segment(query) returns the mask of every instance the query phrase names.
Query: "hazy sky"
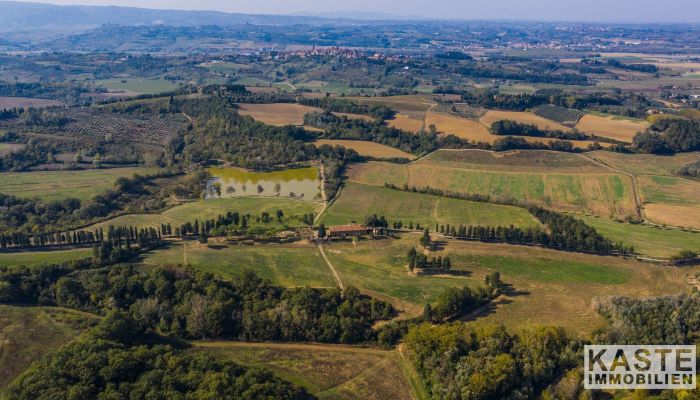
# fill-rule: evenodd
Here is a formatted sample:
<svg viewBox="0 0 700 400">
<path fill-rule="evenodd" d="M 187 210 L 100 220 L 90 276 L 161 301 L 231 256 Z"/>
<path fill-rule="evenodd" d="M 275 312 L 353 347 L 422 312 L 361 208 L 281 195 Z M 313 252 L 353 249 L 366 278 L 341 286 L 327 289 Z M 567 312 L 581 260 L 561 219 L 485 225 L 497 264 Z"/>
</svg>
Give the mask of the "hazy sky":
<svg viewBox="0 0 700 400">
<path fill-rule="evenodd" d="M 115 5 L 151 8 L 214 10 L 230 12 L 275 14 L 320 13 L 351 11 L 434 18 L 467 19 L 496 19 L 584 21 L 657 22 L 683 22 L 700 23 L 700 0 L 397 0 L 212 0 L 43 0 L 23 0 L 59 4 Z"/>
</svg>

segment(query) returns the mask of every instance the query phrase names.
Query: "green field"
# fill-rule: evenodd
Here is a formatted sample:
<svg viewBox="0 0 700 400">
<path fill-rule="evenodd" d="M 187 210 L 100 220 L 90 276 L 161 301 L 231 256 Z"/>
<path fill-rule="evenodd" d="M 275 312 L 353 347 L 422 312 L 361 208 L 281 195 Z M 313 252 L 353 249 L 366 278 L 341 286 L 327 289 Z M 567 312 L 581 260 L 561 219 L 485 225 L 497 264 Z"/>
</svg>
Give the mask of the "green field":
<svg viewBox="0 0 700 400">
<path fill-rule="evenodd" d="M 405 184 L 420 188 L 426 186 L 458 193 L 487 195 L 495 199 L 514 199 L 540 205 L 558 210 L 581 212 L 607 217 L 623 217 L 636 215 L 636 210 L 631 179 L 627 176 L 585 165 L 560 168 L 546 165 L 525 166 L 505 163 L 479 164 L 439 161 L 425 159 L 412 164 L 404 165 L 377 162 L 355 165 L 349 169 L 350 182 L 381 186 L 388 182 L 400 187 Z M 579 170 L 570 172 L 566 169 Z"/>
<path fill-rule="evenodd" d="M 700 182 L 689 179 L 671 176 L 665 176 L 649 175 L 639 178 L 643 198 L 644 202 L 689 205 L 700 205 Z"/>
<path fill-rule="evenodd" d="M 472 225 L 507 226 L 511 225 L 525 227 L 538 225 L 536 219 L 522 208 L 448 198 L 416 193 L 398 191 L 386 188 L 354 183 L 348 183 L 342 190 L 339 197 L 326 211 L 320 221 L 327 225 L 337 225 L 346 224 L 352 221 L 363 223 L 366 216 L 374 214 L 386 216 L 390 223 L 400 221 L 407 225 L 410 221 L 434 230 L 435 223 L 455 225 Z"/>
<path fill-rule="evenodd" d="M 0 305 L 0 399 L 4 387 L 13 379 L 26 369 L 31 363 L 55 350 L 68 342 L 89 326 L 95 317 L 80 312 L 60 308 L 46 307 L 21 307 Z"/>
<path fill-rule="evenodd" d="M 130 177 L 137 173 L 144 175 L 155 172 L 157 168 L 149 168 L 132 167 L 126 168 L 79 170 L 63 171 L 44 171 L 0 173 L 0 192 L 26 198 L 39 198 L 43 200 L 59 200 L 71 197 L 86 200 L 97 194 L 114 187 L 115 180 L 120 177 Z"/>
<path fill-rule="evenodd" d="M 170 81 L 163 79 L 124 78 L 116 78 L 112 79 L 96 80 L 95 83 L 97 86 L 101 86 L 109 90 L 116 91 L 123 91 L 141 94 L 153 94 L 171 91 L 177 89 L 179 85 Z"/>
<path fill-rule="evenodd" d="M 334 287 L 335 283 L 326 264 L 315 246 L 291 245 L 260 245 L 248 246 L 244 245 L 212 244 L 208 247 L 204 247 L 193 241 L 173 243 L 166 248 L 150 252 L 144 255 L 143 263 L 147 265 L 166 265 L 187 264 L 201 271 L 214 273 L 226 278 L 237 275 L 246 270 L 252 270 L 262 277 L 270 280 L 273 284 L 288 287 L 308 286 L 317 287 Z"/>
<path fill-rule="evenodd" d="M 203 64 L 202 66 L 212 72 L 229 74 L 234 73 L 240 70 L 248 68 L 249 66 L 244 64 L 225 62 L 221 62 L 217 63 L 211 63 Z"/>
<path fill-rule="evenodd" d="M 268 367 L 275 375 L 301 386 L 319 399 L 413 399 L 411 392 L 411 383 L 404 372 L 404 361 L 396 351 L 386 351 L 377 349 L 332 345 L 308 344 L 282 344 L 226 342 L 211 342 L 207 343 L 195 343 L 194 351 L 206 351 L 248 366 Z"/>
<path fill-rule="evenodd" d="M 291 226 L 298 226 L 302 223 L 292 217 L 315 212 L 319 204 L 311 202 L 286 198 L 264 197 L 239 197 L 233 198 L 202 200 L 186 203 L 169 209 L 159 214 L 131 214 L 117 217 L 100 223 L 88 228 L 90 230 L 101 227 L 105 228 L 110 225 L 119 226 L 139 226 L 144 227 L 170 223 L 174 225 L 178 225 L 188 222 L 192 222 L 196 219 L 200 220 L 215 218 L 219 215 L 236 211 L 242 214 L 259 215 L 265 211 L 274 216 L 277 210 L 282 210 L 285 216 L 284 222 Z M 274 222 L 269 225 L 274 227 Z"/>
<path fill-rule="evenodd" d="M 577 216 L 606 237 L 616 242 L 621 241 L 628 245 L 634 246 L 635 251 L 645 256 L 666 258 L 676 254 L 681 250 L 692 250 L 700 252 L 700 233 L 689 232 L 678 229 L 657 227 L 646 225 L 636 225 L 627 223 L 611 221 L 607 219 L 581 216 Z"/>
<path fill-rule="evenodd" d="M 53 264 L 58 264 L 69 261 L 92 257 L 92 248 L 79 248 L 77 249 L 50 251 L 5 252 L 0 252 L 0 265 L 12 267 L 21 266 L 35 267 Z"/>
<path fill-rule="evenodd" d="M 326 246 L 326 253 L 337 270 L 344 284 L 351 285 L 390 301 L 410 314 L 419 314 L 425 302 L 434 302 L 447 287 L 477 286 L 482 285 L 484 277 L 492 271 L 499 271 L 506 283 L 513 285 L 513 290 L 506 292 L 505 298 L 499 300 L 478 319 L 477 323 L 497 323 L 516 328 L 528 323 L 557 324 L 577 333 L 586 334 L 606 323 L 592 308 L 593 299 L 612 295 L 640 297 L 677 293 L 687 288 L 685 274 L 693 274 L 697 268 L 682 271 L 615 257 L 605 257 L 561 252 L 533 247 L 481 243 L 449 240 L 442 251 L 434 252 L 430 256 L 449 255 L 452 260 L 453 269 L 465 271 L 465 275 L 414 276 L 407 273 L 405 253 L 418 242 L 418 234 L 409 234 L 398 240 L 361 241 L 356 244 L 343 243 Z"/>
<path fill-rule="evenodd" d="M 257 78 L 247 77 L 238 80 L 234 82 L 236 84 L 248 86 L 257 86 L 268 87 L 271 83 Z"/>
</svg>

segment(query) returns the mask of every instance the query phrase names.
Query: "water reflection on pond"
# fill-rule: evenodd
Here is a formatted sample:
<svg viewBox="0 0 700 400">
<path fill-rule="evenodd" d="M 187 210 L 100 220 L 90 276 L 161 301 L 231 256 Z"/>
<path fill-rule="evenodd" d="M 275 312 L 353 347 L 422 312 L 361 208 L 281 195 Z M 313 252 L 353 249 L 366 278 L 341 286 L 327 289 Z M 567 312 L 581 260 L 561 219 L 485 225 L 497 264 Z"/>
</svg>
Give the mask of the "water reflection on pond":
<svg viewBox="0 0 700 400">
<path fill-rule="evenodd" d="M 265 172 L 253 172 L 238 168 L 224 167 L 209 168 L 208 171 L 212 178 L 207 183 L 206 198 L 227 198 L 249 196 L 272 196 L 298 198 L 306 200 L 318 200 L 320 196 L 319 189 L 320 184 L 318 170 L 314 167 L 302 168 Z"/>
</svg>

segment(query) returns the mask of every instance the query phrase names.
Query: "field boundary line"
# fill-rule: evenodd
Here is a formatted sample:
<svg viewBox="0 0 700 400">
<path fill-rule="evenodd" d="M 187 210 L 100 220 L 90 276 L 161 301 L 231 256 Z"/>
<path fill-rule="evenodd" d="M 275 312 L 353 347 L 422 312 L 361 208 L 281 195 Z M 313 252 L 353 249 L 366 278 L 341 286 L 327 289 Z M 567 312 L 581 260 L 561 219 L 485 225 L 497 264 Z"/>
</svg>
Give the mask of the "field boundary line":
<svg viewBox="0 0 700 400">
<path fill-rule="evenodd" d="M 255 342 L 233 341 L 193 341 L 187 341 L 195 347 L 204 348 L 225 348 L 229 347 L 236 348 L 240 347 L 263 348 L 273 348 L 287 350 L 307 350 L 324 351 L 343 352 L 360 353 L 382 355 L 389 355 L 391 351 L 375 347 L 366 347 L 338 344 L 310 342 Z"/>
<path fill-rule="evenodd" d="M 426 400 L 430 398 L 418 374 L 415 370 L 413 366 L 403 353 L 404 349 L 404 344 L 397 345 L 397 352 L 399 360 L 399 364 L 409 382 L 415 399 L 420 400 Z M 406 376 L 407 372 L 409 376 Z"/>
<path fill-rule="evenodd" d="M 623 174 L 631 178 L 633 191 L 633 196 L 634 196 L 637 209 L 637 214 L 641 219 L 646 221 L 646 217 L 644 213 L 643 206 L 641 199 L 640 192 L 638 186 L 637 177 L 630 173 L 620 169 L 612 167 L 606 164 L 584 154 L 576 154 L 594 163 L 603 167 Z"/>
<path fill-rule="evenodd" d="M 314 219 L 314 225 L 318 222 L 326 210 L 329 204 L 329 198 L 328 200 L 325 188 L 325 171 L 324 164 L 321 162 L 319 167 L 321 176 L 321 192 L 323 203 L 322 207 Z M 341 190 L 339 188 L 338 192 Z"/>
<path fill-rule="evenodd" d="M 318 248 L 322 256 L 332 273 L 335 279 L 337 284 L 341 291 L 344 291 L 344 286 L 340 277 L 330 260 L 327 256 L 325 252 L 322 244 L 318 244 Z"/>
<path fill-rule="evenodd" d="M 336 386 L 322 391 L 315 394 L 315 396 L 321 399 L 331 394 L 335 393 L 339 390 L 346 386 L 366 377 L 371 373 L 382 368 L 391 361 L 391 358 L 388 356 L 376 363 L 349 379 Z"/>
</svg>

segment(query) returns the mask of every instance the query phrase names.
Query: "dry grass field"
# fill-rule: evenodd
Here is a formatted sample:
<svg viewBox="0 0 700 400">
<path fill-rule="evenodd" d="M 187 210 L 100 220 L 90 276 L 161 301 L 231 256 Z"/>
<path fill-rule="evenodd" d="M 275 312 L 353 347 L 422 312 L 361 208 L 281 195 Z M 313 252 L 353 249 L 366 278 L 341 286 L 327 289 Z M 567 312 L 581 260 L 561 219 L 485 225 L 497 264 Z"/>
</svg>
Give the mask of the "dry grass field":
<svg viewBox="0 0 700 400">
<path fill-rule="evenodd" d="M 424 129 L 424 119 L 419 119 L 413 118 L 405 114 L 397 113 L 393 119 L 386 121 L 388 125 L 392 127 L 410 132 L 417 133 L 423 129 Z"/>
<path fill-rule="evenodd" d="M 33 98 L 19 97 L 12 97 L 0 96 L 0 109 L 21 108 L 26 108 L 31 107 L 38 108 L 54 106 L 59 106 L 63 104 L 62 102 L 55 100 Z"/>
<path fill-rule="evenodd" d="M 248 115 L 252 117 L 256 120 L 271 125 L 279 126 L 288 125 L 302 125 L 304 116 L 306 113 L 322 111 L 320 109 L 297 104 L 279 103 L 273 104 L 239 104 L 238 112 L 242 115 Z"/>
<path fill-rule="evenodd" d="M 479 120 L 485 127 L 490 127 L 492 123 L 501 120 L 512 120 L 521 123 L 536 125 L 539 129 L 553 130 L 570 131 L 571 129 L 563 125 L 562 125 L 528 112 L 520 112 L 502 111 L 490 110 Z"/>
<path fill-rule="evenodd" d="M 313 344 L 286 344 L 223 342 L 195 342 L 193 351 L 208 351 L 248 366 L 266 367 L 278 376 L 303 387 L 317 398 L 330 400 L 335 399 L 388 399 L 407 400 L 416 398 L 412 393 L 413 382 L 404 361 L 396 350 L 392 351 L 337 345 Z"/>
<path fill-rule="evenodd" d="M 0 143 L 0 156 L 1 156 L 14 152 L 21 150 L 27 145 L 23 144 L 5 143 Z"/>
<path fill-rule="evenodd" d="M 385 105 L 396 111 L 395 119 L 387 121 L 387 125 L 400 129 L 416 133 L 423 129 L 427 129 L 427 125 L 425 125 L 426 112 L 436 104 L 429 96 L 415 95 L 405 95 L 403 96 L 398 96 L 376 97 L 372 98 L 360 97 L 348 98 L 360 104 L 377 105 Z"/>
<path fill-rule="evenodd" d="M 484 277 L 490 272 L 499 271 L 504 282 L 512 285 L 513 289 L 505 298 L 486 308 L 474 323 L 481 324 L 503 324 L 510 328 L 516 329 L 528 323 L 560 325 L 575 333 L 589 334 L 595 329 L 605 325 L 605 321 L 595 312 L 593 304 L 596 299 L 614 295 L 643 297 L 677 293 L 690 288 L 686 283 L 686 275 L 693 274 L 698 267 L 686 270 L 651 265 L 617 257 L 606 257 L 562 252 L 534 247 L 517 246 L 448 240 L 444 248 L 433 255 L 450 255 L 454 269 L 465 271 L 464 275 L 414 276 L 407 273 L 405 255 L 409 248 L 417 245 L 419 234 L 405 234 L 401 240 L 361 241 L 357 243 L 339 243 L 327 246 L 326 251 L 344 283 L 353 285 L 369 293 L 379 293 L 398 304 L 407 304 L 406 311 L 419 313 L 425 303 L 435 301 L 438 295 L 447 287 L 477 286 L 482 284 Z"/>
<path fill-rule="evenodd" d="M 52 307 L 28 307 L 0 305 L 0 398 L 3 398 L 2 393 L 4 387 L 32 363 L 54 351 L 74 338 L 90 325 L 90 321 L 95 321 L 96 317 L 77 311 Z"/>
<path fill-rule="evenodd" d="M 320 145 L 327 144 L 333 146 L 340 145 L 354 150 L 362 156 L 366 156 L 378 158 L 403 158 L 414 159 L 415 156 L 392 147 L 372 142 L 353 140 L 334 140 L 322 139 L 314 142 L 317 146 Z"/>
<path fill-rule="evenodd" d="M 679 153 L 671 156 L 646 154 L 628 154 L 604 151 L 595 151 L 585 154 L 589 157 L 611 167 L 619 169 L 637 176 L 646 175 L 673 175 L 681 167 L 686 164 L 700 159 L 700 152 L 686 153 Z"/>
<path fill-rule="evenodd" d="M 643 203 L 645 215 L 650 222 L 668 225 L 700 229 L 700 182 L 696 180 L 675 176 L 676 171 L 684 164 L 700 159 L 700 153 L 687 153 L 670 156 L 646 155 L 633 155 L 605 152 L 592 152 L 590 157 L 612 167 L 622 170 L 635 176 L 639 186 L 640 196 Z"/>
<path fill-rule="evenodd" d="M 345 113 L 334 112 L 333 114 L 340 117 L 346 117 L 350 119 L 361 119 L 370 122 L 375 120 L 371 116 L 359 114 Z"/>
<path fill-rule="evenodd" d="M 696 205 L 661 204 L 644 204 L 645 216 L 652 222 L 664 225 L 678 226 L 696 229 L 700 229 L 700 206 Z"/>
<path fill-rule="evenodd" d="M 136 174 L 146 175 L 157 171 L 157 168 L 127 167 L 123 168 L 57 171 L 14 172 L 0 173 L 0 192 L 26 198 L 39 198 L 43 200 L 58 200 L 70 197 L 86 200 L 95 195 L 113 187 L 115 180 L 120 177 L 130 177 Z"/>
<path fill-rule="evenodd" d="M 576 126 L 577 129 L 583 132 L 620 141 L 631 143 L 636 133 L 643 131 L 650 125 L 645 121 L 638 121 L 610 116 L 585 115 Z"/>
<path fill-rule="evenodd" d="M 630 177 L 595 164 L 578 155 L 549 152 L 522 152 L 496 153 L 469 150 L 465 151 L 439 151 L 413 164 L 403 165 L 374 162 L 352 166 L 348 172 L 350 181 L 371 185 L 382 186 L 388 182 L 400 187 L 405 184 L 418 187 L 428 186 L 459 193 L 488 195 L 494 198 L 503 199 L 512 198 L 541 205 L 562 211 L 579 212 L 611 218 L 622 218 L 636 214 L 636 206 Z"/>
<path fill-rule="evenodd" d="M 458 137 L 472 141 L 493 143 L 492 142 L 499 137 L 491 134 L 487 127 L 476 121 L 464 118 L 456 117 L 434 112 L 427 112 L 425 122 L 426 129 L 431 125 L 435 125 L 438 132 L 446 134 L 452 134 Z"/>
</svg>

